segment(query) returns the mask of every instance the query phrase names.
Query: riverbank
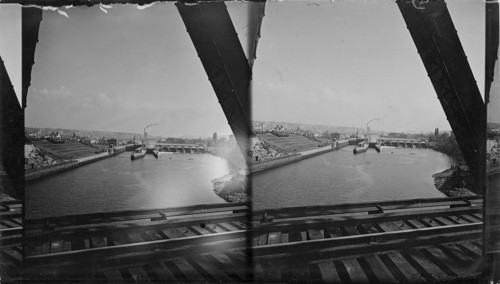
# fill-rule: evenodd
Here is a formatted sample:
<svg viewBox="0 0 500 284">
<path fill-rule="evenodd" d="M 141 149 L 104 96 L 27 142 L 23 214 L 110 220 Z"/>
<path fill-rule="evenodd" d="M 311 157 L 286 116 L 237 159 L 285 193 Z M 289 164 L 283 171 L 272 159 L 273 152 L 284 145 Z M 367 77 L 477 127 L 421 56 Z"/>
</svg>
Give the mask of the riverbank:
<svg viewBox="0 0 500 284">
<path fill-rule="evenodd" d="M 449 197 L 457 197 L 472 196 L 477 195 L 470 189 L 473 189 L 473 182 L 472 177 L 469 172 L 465 169 L 459 166 L 448 169 L 442 172 L 433 175 L 435 187 Z"/>
<path fill-rule="evenodd" d="M 217 195 L 225 200 L 225 201 L 234 203 L 241 202 L 246 202 L 250 200 L 249 196 L 246 189 L 247 177 L 245 172 L 241 170 L 234 175 L 228 174 L 220 178 L 212 180 L 214 191 Z"/>
<path fill-rule="evenodd" d="M 280 156 L 274 158 L 270 158 L 263 160 L 250 163 L 250 169 L 251 173 L 256 173 L 286 165 L 323 154 L 345 147 L 348 144 L 344 144 L 340 146 L 326 146 L 315 149 L 300 152 L 293 154 L 288 154 L 286 155 L 280 154 Z"/>
<path fill-rule="evenodd" d="M 116 148 L 109 149 L 110 151 L 89 156 L 57 163 L 43 167 L 38 168 L 34 170 L 29 170 L 25 172 L 25 180 L 26 182 L 35 180 L 69 170 L 85 165 L 118 155 L 119 154 L 125 152 L 125 146 L 115 147 Z"/>
</svg>

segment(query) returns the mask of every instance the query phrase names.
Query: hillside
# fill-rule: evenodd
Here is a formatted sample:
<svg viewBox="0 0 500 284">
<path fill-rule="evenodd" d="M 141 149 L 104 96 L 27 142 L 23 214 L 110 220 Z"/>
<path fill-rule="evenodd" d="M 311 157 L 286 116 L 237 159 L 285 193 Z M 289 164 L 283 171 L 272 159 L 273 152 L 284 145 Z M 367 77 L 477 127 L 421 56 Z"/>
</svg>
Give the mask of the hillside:
<svg viewBox="0 0 500 284">
<path fill-rule="evenodd" d="M 321 144 L 311 139 L 300 135 L 292 134 L 286 137 L 279 137 L 269 133 L 259 134 L 255 135 L 261 140 L 264 141 L 272 146 L 276 151 L 284 153 L 291 153 L 304 151 L 314 149 L 318 147 Z"/>
<path fill-rule="evenodd" d="M 129 139 L 135 137 L 133 136 L 139 137 L 143 134 L 135 133 L 118 132 L 108 131 L 103 131 L 83 130 L 73 129 L 51 128 L 40 128 L 26 127 L 25 129 L 27 133 L 35 133 L 39 128 L 43 135 L 48 135 L 52 132 L 57 132 L 64 136 L 72 136 L 74 132 L 76 136 L 85 137 L 112 137 L 118 139 Z"/>
<path fill-rule="evenodd" d="M 364 129 L 361 128 L 341 126 L 327 125 L 306 124 L 302 123 L 279 122 L 277 121 L 254 121 L 254 124 L 262 125 L 260 124 L 264 123 L 268 128 L 277 125 L 283 125 L 287 129 L 297 129 L 298 126 L 301 129 L 305 129 L 313 131 L 324 131 L 344 133 L 355 133 L 357 130 L 360 133 L 364 133 Z"/>
</svg>

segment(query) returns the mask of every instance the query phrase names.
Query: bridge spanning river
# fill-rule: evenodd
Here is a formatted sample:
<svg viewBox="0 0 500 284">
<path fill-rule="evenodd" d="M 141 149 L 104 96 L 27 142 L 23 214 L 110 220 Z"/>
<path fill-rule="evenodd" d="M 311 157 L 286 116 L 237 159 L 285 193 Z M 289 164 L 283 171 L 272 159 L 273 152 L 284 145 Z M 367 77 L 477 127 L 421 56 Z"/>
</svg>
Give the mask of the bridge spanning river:
<svg viewBox="0 0 500 284">
<path fill-rule="evenodd" d="M 148 145 L 155 148 L 154 149 L 165 152 L 180 153 L 207 153 L 207 146 L 200 144 L 192 144 L 174 143 L 155 142 Z M 141 147 L 141 144 L 130 144 L 125 147 L 129 151 L 135 150 L 137 148 Z"/>
<path fill-rule="evenodd" d="M 203 145 L 197 144 L 186 144 L 164 143 L 156 143 L 156 147 L 161 151 L 168 152 L 189 153 L 206 153 L 207 151 L 207 147 Z"/>
<path fill-rule="evenodd" d="M 397 138 L 383 137 L 379 139 L 381 145 L 384 146 L 402 147 L 415 148 L 426 148 L 429 146 L 429 142 L 426 140 L 419 139 Z"/>
</svg>

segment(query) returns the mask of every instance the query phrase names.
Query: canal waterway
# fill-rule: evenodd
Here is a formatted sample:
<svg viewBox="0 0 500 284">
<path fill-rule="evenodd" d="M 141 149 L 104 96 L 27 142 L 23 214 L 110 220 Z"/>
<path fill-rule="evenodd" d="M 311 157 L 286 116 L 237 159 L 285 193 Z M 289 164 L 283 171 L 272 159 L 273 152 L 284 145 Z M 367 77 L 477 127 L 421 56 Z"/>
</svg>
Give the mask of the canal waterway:
<svg viewBox="0 0 500 284">
<path fill-rule="evenodd" d="M 28 183 L 25 190 L 26 198 L 27 218 L 56 216 L 125 210 L 161 208 L 199 204 L 218 203 L 226 202 L 214 193 L 212 180 L 224 176 L 230 172 L 229 166 L 224 159 L 207 154 L 176 154 L 164 155 L 157 159 L 148 154 L 142 159 L 131 161 L 129 151 L 111 158 L 106 159 L 35 181 Z"/>
<path fill-rule="evenodd" d="M 252 180 L 253 204 L 255 210 L 271 208 L 365 202 L 423 198 L 445 197 L 446 196 L 435 188 L 432 175 L 449 168 L 452 161 L 449 157 L 441 153 L 428 149 L 398 148 L 385 148 L 379 153 L 372 149 L 354 156 L 352 146 L 348 146 L 341 149 L 274 169 L 255 174 Z"/>
</svg>

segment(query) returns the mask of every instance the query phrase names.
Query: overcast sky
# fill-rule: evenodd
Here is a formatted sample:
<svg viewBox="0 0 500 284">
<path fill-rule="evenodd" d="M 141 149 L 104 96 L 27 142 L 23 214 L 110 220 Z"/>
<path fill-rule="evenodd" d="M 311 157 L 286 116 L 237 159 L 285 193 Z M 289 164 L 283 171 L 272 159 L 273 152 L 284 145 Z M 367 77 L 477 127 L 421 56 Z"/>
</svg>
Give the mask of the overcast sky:
<svg viewBox="0 0 500 284">
<path fill-rule="evenodd" d="M 26 114 L 26 126 L 53 127 L 132 132 L 141 132 L 147 124 L 160 123 L 147 131 L 153 135 L 176 136 L 209 136 L 214 132 L 230 134 L 230 129 L 184 25 L 173 3 L 162 3 L 142 11 L 131 5 L 115 5 L 105 13 L 99 6 L 64 9 L 69 18 L 52 11 L 44 11 L 36 52 Z M 313 1 L 307 2 L 267 2 L 254 70 L 252 114 L 254 120 L 268 120 L 361 127 L 374 118 L 382 118 L 369 125 L 374 129 L 389 131 L 431 131 L 436 127 L 446 130 L 450 128 L 399 10 L 394 1 Z M 456 0 L 447 4 L 481 91 L 484 87 L 484 1 Z M 244 40 L 246 33 L 245 3 L 227 3 L 240 38 Z"/>
<path fill-rule="evenodd" d="M 307 1 L 309 2 L 267 3 L 254 71 L 253 110 L 253 120 L 269 120 L 358 127 L 365 128 L 368 121 L 375 118 L 382 118 L 370 124 L 370 128 L 387 131 L 433 131 L 435 127 L 446 130 L 450 128 L 400 11 L 394 1 Z M 481 92 L 484 88 L 484 2 L 468 0 L 447 1 L 449 10 Z"/>
</svg>

